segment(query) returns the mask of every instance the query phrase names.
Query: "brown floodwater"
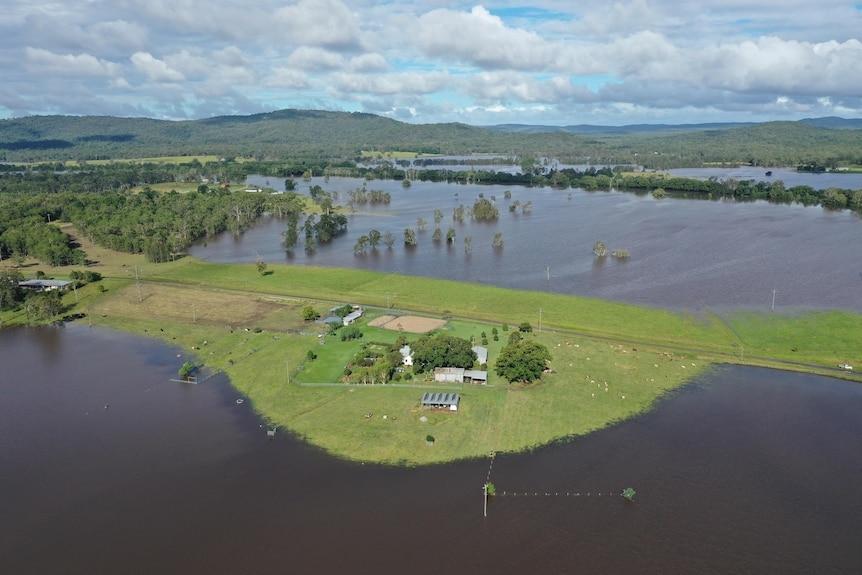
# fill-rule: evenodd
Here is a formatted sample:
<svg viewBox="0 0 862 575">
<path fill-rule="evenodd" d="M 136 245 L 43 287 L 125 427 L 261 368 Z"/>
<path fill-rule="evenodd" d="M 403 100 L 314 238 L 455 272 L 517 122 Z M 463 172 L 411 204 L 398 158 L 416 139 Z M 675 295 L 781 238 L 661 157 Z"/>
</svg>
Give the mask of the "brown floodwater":
<svg viewBox="0 0 862 575">
<path fill-rule="evenodd" d="M 339 461 L 279 431 L 272 442 L 248 402 L 237 404 L 238 395 L 221 376 L 193 386 L 169 381 L 184 360 L 176 349 L 144 338 L 78 325 L 0 332 L 0 574 L 185 573 L 604 573 L 722 573 L 841 574 L 862 572 L 862 490 L 862 386 L 853 382 L 753 368 L 720 366 L 661 401 L 654 411 L 596 433 L 526 453 L 409 470 Z M 490 471 L 499 492 L 483 517 L 482 486 Z M 627 486 L 638 491 L 632 504 L 618 494 Z"/>
<path fill-rule="evenodd" d="M 392 200 L 388 205 L 363 205 L 350 215 L 346 233 L 308 253 L 302 247 L 286 252 L 282 235 L 288 223 L 267 217 L 241 235 L 224 234 L 198 242 L 189 250 L 193 256 L 217 262 L 250 263 L 261 257 L 265 262 L 351 268 L 455 280 L 542 292 L 569 294 L 668 309 L 722 313 L 743 308 L 786 313 L 814 309 L 862 310 L 862 261 L 846 248 L 858 244 L 862 224 L 859 213 L 793 205 L 673 197 L 657 200 L 650 195 L 633 193 L 417 182 L 405 190 L 399 182 L 335 178 L 319 178 L 299 186 L 319 185 L 339 197 L 337 203 L 347 203 L 349 192 L 361 186 L 389 191 Z M 480 194 L 495 198 L 500 217 L 494 222 L 452 221 L 453 209 L 460 205 L 471 207 Z M 357 254 L 353 250 L 360 236 L 374 230 L 395 235 L 393 248 L 380 247 Z M 595 257 L 592 250 L 596 241 L 629 252 L 630 258 Z M 442 235 L 451 228 L 456 233 L 454 245 L 433 241 L 435 209 L 444 213 L 439 225 Z M 418 245 L 408 250 L 403 243 L 404 228 L 416 228 L 419 217 L 429 223 L 418 233 Z M 533 205 L 530 211 L 508 209 L 514 201 Z M 503 249 L 492 248 L 494 236 L 502 233 Z M 249 181 L 265 186 L 268 180 L 257 177 Z M 553 310 L 545 308 L 546 320 L 553 321 Z M 391 294 L 393 306 L 398 306 L 399 294 Z M 465 238 L 471 237 L 471 250 L 465 250 Z"/>
</svg>

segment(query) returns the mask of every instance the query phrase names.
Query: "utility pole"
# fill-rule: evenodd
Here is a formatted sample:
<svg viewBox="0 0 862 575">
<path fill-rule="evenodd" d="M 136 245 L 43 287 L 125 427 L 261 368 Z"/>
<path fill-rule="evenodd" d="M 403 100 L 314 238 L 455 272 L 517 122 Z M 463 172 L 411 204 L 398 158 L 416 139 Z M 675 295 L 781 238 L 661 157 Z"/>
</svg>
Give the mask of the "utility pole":
<svg viewBox="0 0 862 575">
<path fill-rule="evenodd" d="M 287 382 L 289 385 L 290 381 L 290 377 L 289 360 L 286 360 L 286 372 Z"/>
<path fill-rule="evenodd" d="M 542 330 L 542 308 L 539 308 L 539 318 L 538 331 L 541 332 Z"/>
<path fill-rule="evenodd" d="M 774 312 L 775 302 L 776 289 L 773 289 L 772 302 L 771 311 Z"/>
<path fill-rule="evenodd" d="M 196 318 L 195 303 L 191 304 L 193 315 L 193 323 L 196 323 Z"/>
<path fill-rule="evenodd" d="M 139 278 L 138 267 L 136 264 L 135 269 L 136 283 L 138 295 L 139 297 L 139 303 L 142 303 L 142 298 Z"/>
<path fill-rule="evenodd" d="M 487 518 L 487 508 L 488 492 L 487 494 L 488 486 L 486 482 L 483 487 L 484 505 L 484 509 L 483 516 Z"/>
</svg>

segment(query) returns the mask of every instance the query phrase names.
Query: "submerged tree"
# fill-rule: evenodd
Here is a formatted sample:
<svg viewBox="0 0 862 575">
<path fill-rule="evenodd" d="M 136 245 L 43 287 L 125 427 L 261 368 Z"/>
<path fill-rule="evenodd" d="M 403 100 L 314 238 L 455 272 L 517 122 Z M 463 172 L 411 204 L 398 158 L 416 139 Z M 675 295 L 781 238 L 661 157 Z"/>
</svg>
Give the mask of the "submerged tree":
<svg viewBox="0 0 862 575">
<path fill-rule="evenodd" d="M 404 232 L 404 241 L 405 245 L 410 246 L 417 246 L 417 239 L 415 231 L 411 228 L 406 228 Z"/>
<path fill-rule="evenodd" d="M 593 248 L 593 252 L 597 257 L 603 257 L 607 255 L 608 248 L 605 243 L 599 241 L 594 244 Z"/>
</svg>

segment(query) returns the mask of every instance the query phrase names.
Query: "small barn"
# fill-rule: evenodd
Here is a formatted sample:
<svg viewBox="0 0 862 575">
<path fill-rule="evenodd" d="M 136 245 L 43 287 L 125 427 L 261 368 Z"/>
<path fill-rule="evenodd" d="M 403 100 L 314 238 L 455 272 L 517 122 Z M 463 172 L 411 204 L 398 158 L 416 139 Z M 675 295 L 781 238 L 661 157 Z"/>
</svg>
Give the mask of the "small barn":
<svg viewBox="0 0 862 575">
<path fill-rule="evenodd" d="M 423 409 L 445 410 L 454 412 L 458 410 L 460 402 L 460 394 L 454 393 L 447 393 L 427 392 L 422 395 L 421 405 Z"/>
<path fill-rule="evenodd" d="M 476 354 L 479 365 L 486 365 L 488 362 L 488 350 L 485 346 L 472 346 L 472 351 Z"/>
<path fill-rule="evenodd" d="M 446 383 L 463 383 L 465 368 L 445 367 L 439 367 L 434 369 L 434 378 L 435 382 Z"/>
<path fill-rule="evenodd" d="M 463 382 L 483 385 L 487 384 L 487 371 L 483 370 L 465 370 Z"/>
</svg>

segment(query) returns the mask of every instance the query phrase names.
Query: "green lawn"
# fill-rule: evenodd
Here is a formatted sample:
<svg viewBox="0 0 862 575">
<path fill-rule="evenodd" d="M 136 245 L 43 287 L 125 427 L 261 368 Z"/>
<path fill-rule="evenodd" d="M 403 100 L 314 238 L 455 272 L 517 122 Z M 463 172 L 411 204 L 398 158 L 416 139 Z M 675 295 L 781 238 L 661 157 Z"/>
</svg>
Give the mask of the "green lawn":
<svg viewBox="0 0 862 575">
<path fill-rule="evenodd" d="M 354 270 L 270 265 L 271 275 L 261 276 L 252 265 L 221 265 L 185 258 L 169 264 L 147 264 L 137 270 L 143 281 L 138 287 L 127 265 L 96 265 L 106 276 L 102 282 L 78 290 L 78 310 L 88 313 L 93 324 L 138 332 L 164 339 L 188 351 L 177 359 L 177 370 L 190 356 L 208 369 L 225 371 L 237 389 L 267 421 L 288 429 L 337 456 L 358 460 L 420 465 L 486 455 L 488 451 L 520 451 L 561 438 L 590 432 L 647 410 L 664 394 L 716 362 L 729 361 L 813 371 L 810 366 L 780 362 L 802 362 L 833 369 L 842 362 L 856 363 L 862 340 L 862 314 L 833 311 L 794 315 L 737 313 L 723 318 L 705 317 L 567 296 Z M 431 384 L 431 388 L 463 394 L 459 413 L 422 412 L 418 403 L 430 384 L 417 380 L 371 386 L 339 385 L 343 368 L 364 343 L 391 344 L 403 333 L 365 325 L 386 309 L 387 293 L 393 308 L 452 318 L 439 331 L 480 342 L 484 330 L 490 352 L 489 383 L 485 386 Z M 554 360 L 540 382 L 526 387 L 504 383 L 493 372 L 493 362 L 510 334 L 501 328 L 505 321 L 513 331 L 523 320 L 534 324 L 534 338 L 548 347 Z M 333 305 L 346 302 L 367 306 L 361 341 L 341 342 L 338 336 L 317 337 L 325 327 L 301 320 L 301 309 L 310 304 L 323 315 Z M 75 312 L 74 294 L 66 294 L 63 301 Z M 428 433 L 438 439 L 432 448 L 424 444 Z M 543 308 L 542 332 L 538 332 L 538 308 Z M 493 342 L 492 328 L 497 327 L 500 341 Z M 309 363 L 309 349 L 319 356 Z M 420 336 L 405 333 L 411 341 Z M 104 295 L 96 286 L 107 286 Z"/>
</svg>

